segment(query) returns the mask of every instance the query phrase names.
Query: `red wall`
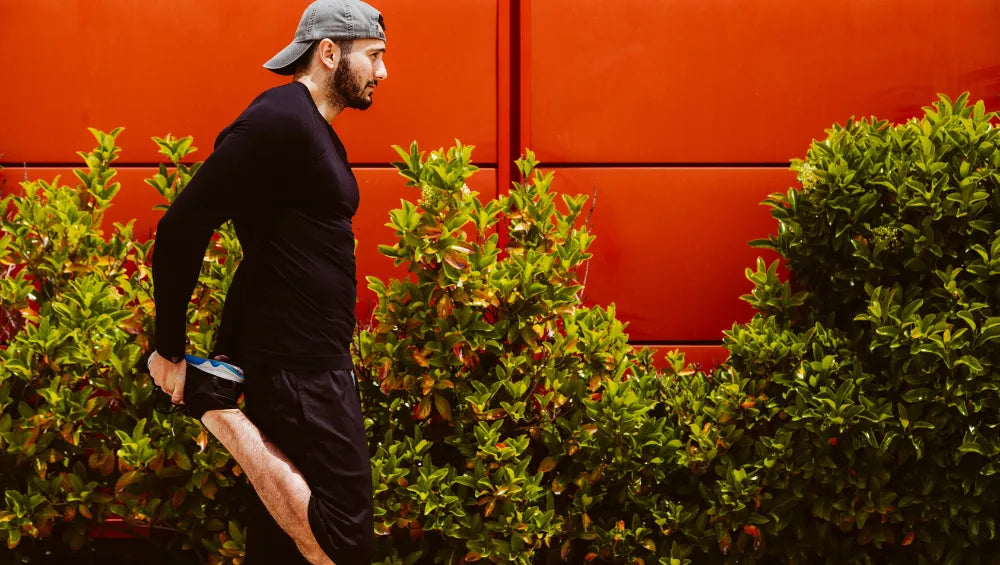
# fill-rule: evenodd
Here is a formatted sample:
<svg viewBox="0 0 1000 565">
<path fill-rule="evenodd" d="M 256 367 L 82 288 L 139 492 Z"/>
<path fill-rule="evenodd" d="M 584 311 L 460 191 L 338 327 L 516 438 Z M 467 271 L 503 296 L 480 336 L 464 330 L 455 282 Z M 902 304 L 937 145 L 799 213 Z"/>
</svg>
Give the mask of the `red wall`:
<svg viewBox="0 0 1000 565">
<path fill-rule="evenodd" d="M 703 363 L 718 360 L 721 331 L 752 314 L 737 298 L 749 289 L 743 272 L 760 254 L 745 243 L 774 229 L 761 199 L 795 182 L 786 164 L 833 123 L 853 115 L 905 120 L 942 92 L 954 97 L 967 89 L 994 111 L 1000 107 L 1000 37 L 992 27 L 1000 18 L 1000 4 L 992 0 L 911 0 L 802 2 L 794 0 L 615 0 L 375 0 L 387 20 L 389 77 L 379 88 L 375 105 L 367 112 L 348 112 L 336 121 L 362 185 L 362 207 L 356 220 L 360 274 L 391 275 L 391 263 L 374 246 L 391 240 L 386 214 L 408 191 L 387 163 L 395 157 L 389 146 L 417 140 L 426 148 L 449 145 L 455 137 L 476 146 L 475 156 L 482 169 L 472 186 L 490 195 L 510 185 L 512 159 L 526 146 L 555 171 L 559 191 L 598 193 L 591 227 L 597 236 L 586 292 L 591 303 L 615 302 L 636 343 L 684 346 Z M 138 233 L 149 233 L 155 223 L 153 190 L 140 182 L 160 162 L 149 136 L 194 135 L 203 160 L 217 133 L 261 90 L 284 81 L 259 66 L 290 39 L 306 0 L 175 0 L 168 3 L 125 0 L 0 0 L 0 165 L 0 179 L 10 191 L 23 176 L 48 178 L 77 164 L 76 151 L 93 146 L 85 127 L 125 127 L 115 219 L 138 218 Z M 371 296 L 363 288 L 359 314 L 369 311 Z"/>
</svg>

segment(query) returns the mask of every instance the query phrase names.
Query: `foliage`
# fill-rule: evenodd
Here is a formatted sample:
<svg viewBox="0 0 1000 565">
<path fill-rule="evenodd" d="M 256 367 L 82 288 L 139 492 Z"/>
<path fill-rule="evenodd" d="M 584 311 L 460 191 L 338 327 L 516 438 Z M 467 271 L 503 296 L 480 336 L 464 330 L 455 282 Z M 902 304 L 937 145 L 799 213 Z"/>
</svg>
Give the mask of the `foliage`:
<svg viewBox="0 0 1000 565">
<path fill-rule="evenodd" d="M 468 146 L 422 154 L 414 143 L 395 166 L 421 196 L 389 214 L 398 242 L 379 249 L 407 270 L 399 280 L 367 279 L 380 300 L 369 327 L 358 334 L 355 346 L 374 472 L 379 563 L 599 563 L 681 565 L 696 563 L 937 563 L 999 564 L 1000 462 L 1000 162 L 994 116 L 964 97 L 942 98 L 917 119 L 895 126 L 872 118 L 835 126 L 794 165 L 801 185 L 767 198 L 779 232 L 754 244 L 780 252 L 791 275 L 784 281 L 775 262 L 746 271 L 755 288 L 745 298 L 760 314 L 724 333 L 731 360 L 710 375 L 690 370 L 677 354 L 657 373 L 647 352 L 633 350 L 613 309 L 583 307 L 579 276 L 593 238 L 584 224 L 585 196 L 560 198 L 530 152 L 517 163 L 523 179 L 498 198 L 481 198 L 465 183 L 475 171 Z M 119 515 L 130 528 L 146 527 L 204 551 L 213 562 L 240 562 L 244 533 L 239 524 L 223 519 L 245 504 L 235 483 L 240 470 L 196 422 L 156 411 L 151 381 L 134 367 L 146 350 L 150 316 L 149 245 L 135 241 L 127 224 L 104 236 L 101 219 L 119 186 L 113 182 L 116 132 L 101 134 L 73 188 L 36 180 L 2 200 L 0 318 L 0 535 L 16 559 L 34 557 L 49 535 L 83 547 L 88 526 Z M 209 250 L 189 318 L 197 352 L 206 353 L 240 250 L 228 226 Z M 191 140 L 156 140 L 170 161 L 148 182 L 170 200 L 198 169 L 184 165 Z"/>
<path fill-rule="evenodd" d="M 99 145 L 89 153 L 79 153 L 88 168 L 75 171 L 76 186 L 60 185 L 60 180 L 23 182 L 19 193 L 10 192 L 0 203 L 3 215 L 0 227 L 0 309 L 6 313 L 7 324 L 0 343 L 0 487 L 5 493 L 0 505 L 0 540 L 11 550 L 2 560 L 31 560 L 51 551 L 50 535 L 76 550 L 88 545 L 87 529 L 119 516 L 130 532 L 152 531 L 154 542 L 163 531 L 181 546 L 207 552 L 220 562 L 225 554 L 237 555 L 239 547 L 228 537 L 241 538 L 238 526 L 224 520 L 240 497 L 235 487 L 237 470 L 227 453 L 194 420 L 153 408 L 158 402 L 150 377 L 137 367 L 149 348 L 147 336 L 153 311 L 149 265 L 150 242 L 136 241 L 131 224 L 116 224 L 106 233 L 103 218 L 120 187 L 112 163 L 120 153 L 114 142 L 121 129 L 107 133 L 91 130 Z M 180 163 L 192 150 L 190 138 L 178 139 L 155 139 L 173 166 L 164 165 L 149 183 L 168 198 L 180 191 L 197 169 Z M 218 313 L 224 286 L 202 285 L 196 291 L 200 308 L 191 310 L 192 327 L 207 328 Z M 210 254 L 204 273 L 231 268 L 239 253 L 225 233 L 215 245 L 216 255 L 232 253 L 222 265 Z M 203 353 L 209 338 L 193 345 Z"/>
<path fill-rule="evenodd" d="M 943 95 L 922 117 L 895 126 L 879 120 L 853 120 L 829 130 L 827 139 L 812 144 L 805 159 L 792 162 L 802 186 L 766 199 L 779 225 L 778 233 L 756 244 L 779 252 L 787 262 L 791 280 L 782 282 L 775 263 L 747 271 L 755 290 L 745 298 L 761 312 L 749 323 L 725 332 L 731 361 L 711 378 L 697 377 L 676 391 L 689 396 L 690 421 L 709 432 L 706 439 L 740 437 L 702 462 L 716 477 L 706 476 L 701 489 L 717 523 L 726 522 L 739 536 L 719 535 L 712 562 L 999 564 L 1000 457 L 1000 160 L 995 115 L 985 113 L 983 102 L 968 107 L 965 94 L 953 102 Z M 715 548 L 700 546 L 711 557 Z"/>
<path fill-rule="evenodd" d="M 458 146 L 424 155 L 414 143 L 395 166 L 421 196 L 416 204 L 405 200 L 389 214 L 399 242 L 379 249 L 409 271 L 406 278 L 385 282 L 369 276 L 370 287 L 380 299 L 370 328 L 359 335 L 358 351 L 376 484 L 376 531 L 387 539 L 381 563 L 475 562 L 522 563 L 601 561 L 671 563 L 669 545 L 658 544 L 655 486 L 674 465 L 678 445 L 663 413 L 656 414 L 661 386 L 647 353 L 633 351 L 613 310 L 581 306 L 578 273 L 594 237 L 579 223 L 586 197 L 562 196 L 563 213 L 558 208 L 551 175 L 538 171 L 531 152 L 517 163 L 523 179 L 505 195 L 483 202 L 465 183 L 474 172 L 470 147 Z"/>
</svg>

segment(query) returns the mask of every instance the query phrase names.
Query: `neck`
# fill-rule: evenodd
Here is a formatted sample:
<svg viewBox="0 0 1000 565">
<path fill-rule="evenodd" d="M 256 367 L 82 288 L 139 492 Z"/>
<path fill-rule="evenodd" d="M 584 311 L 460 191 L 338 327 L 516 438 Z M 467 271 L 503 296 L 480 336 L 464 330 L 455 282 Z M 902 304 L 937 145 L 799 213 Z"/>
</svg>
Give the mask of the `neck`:
<svg viewBox="0 0 1000 565">
<path fill-rule="evenodd" d="M 307 87 L 314 102 L 320 113 L 327 122 L 332 122 L 345 107 L 341 104 L 337 104 L 330 100 L 326 93 L 327 89 L 311 75 L 304 75 L 294 79 Z"/>
</svg>

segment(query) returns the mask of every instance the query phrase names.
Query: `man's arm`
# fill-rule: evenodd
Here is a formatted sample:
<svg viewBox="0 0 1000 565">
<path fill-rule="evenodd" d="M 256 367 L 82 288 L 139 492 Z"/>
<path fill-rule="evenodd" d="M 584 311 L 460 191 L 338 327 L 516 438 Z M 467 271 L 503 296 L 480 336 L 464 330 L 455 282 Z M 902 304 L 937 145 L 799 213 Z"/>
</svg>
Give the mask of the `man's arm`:
<svg viewBox="0 0 1000 565">
<path fill-rule="evenodd" d="M 150 370 L 155 382 L 177 402 L 182 399 L 187 308 L 197 281 L 206 248 L 216 228 L 242 211 L 261 204 L 265 197 L 269 163 L 273 163 L 281 124 L 265 118 L 241 119 L 222 135 L 214 151 L 171 205 L 157 226 L 152 258 L 155 304 L 155 353 L 151 356 Z"/>
</svg>

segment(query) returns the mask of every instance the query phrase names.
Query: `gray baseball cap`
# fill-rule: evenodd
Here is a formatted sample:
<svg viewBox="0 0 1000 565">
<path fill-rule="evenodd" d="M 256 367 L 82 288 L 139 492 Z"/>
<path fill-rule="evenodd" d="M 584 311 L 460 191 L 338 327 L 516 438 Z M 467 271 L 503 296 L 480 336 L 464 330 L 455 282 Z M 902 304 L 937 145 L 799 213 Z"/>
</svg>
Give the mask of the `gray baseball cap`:
<svg viewBox="0 0 1000 565">
<path fill-rule="evenodd" d="M 335 39 L 356 39 L 375 38 L 385 41 L 385 27 L 383 18 L 379 11 L 361 0 L 316 0 L 307 7 L 302 16 L 292 42 L 262 66 L 280 75 L 290 75 L 294 73 L 294 64 L 311 46 L 316 41 L 326 38 Z"/>
</svg>

